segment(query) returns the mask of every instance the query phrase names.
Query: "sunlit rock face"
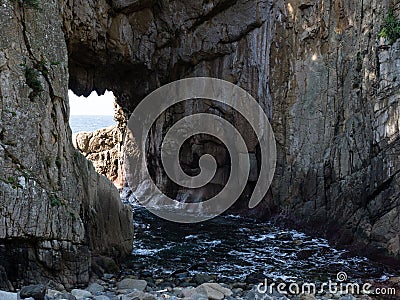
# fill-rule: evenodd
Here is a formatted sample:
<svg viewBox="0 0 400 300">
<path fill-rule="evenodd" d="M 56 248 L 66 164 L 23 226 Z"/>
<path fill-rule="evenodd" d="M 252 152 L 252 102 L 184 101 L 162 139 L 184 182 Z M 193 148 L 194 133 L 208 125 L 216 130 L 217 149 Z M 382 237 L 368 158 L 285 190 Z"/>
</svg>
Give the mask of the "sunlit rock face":
<svg viewBox="0 0 400 300">
<path fill-rule="evenodd" d="M 278 214 L 298 226 L 325 233 L 341 243 L 367 249 L 371 255 L 399 258 L 399 165 L 398 80 L 396 62 L 399 58 L 398 43 L 392 45 L 377 36 L 391 4 L 391 1 L 327 1 L 135 1 L 66 1 L 62 7 L 64 15 L 64 28 L 69 52 L 70 86 L 76 92 L 86 94 L 94 89 L 102 91 L 106 88 L 113 90 L 125 112 L 129 114 L 143 97 L 161 85 L 181 78 L 193 76 L 209 76 L 224 79 L 243 87 L 257 99 L 271 119 L 278 146 L 277 170 L 271 190 L 272 200 L 258 210 L 265 214 Z M 197 108 L 192 105 L 174 108 L 156 123 L 159 128 L 168 128 L 173 120 L 192 113 Z M 154 169 L 156 181 L 168 191 L 161 169 L 157 164 Z M 162 139 L 156 133 L 150 137 L 150 144 L 160 145 Z M 217 150 L 205 149 L 224 157 L 224 149 L 217 144 Z M 195 150 L 189 146 L 182 156 L 187 158 Z M 218 112 L 229 116 L 224 108 L 217 105 Z M 215 186 L 210 186 L 205 192 L 212 193 Z M 243 126 L 234 119 L 234 126 Z"/>
<path fill-rule="evenodd" d="M 54 281 L 61 283 L 67 288 L 88 283 L 91 270 L 91 258 L 96 255 L 107 255 L 118 258 L 130 253 L 132 246 L 132 218 L 130 209 L 121 204 L 117 190 L 106 178 L 97 174 L 89 162 L 73 148 L 71 140 L 71 131 L 68 125 L 69 113 L 68 92 L 68 54 L 60 16 L 60 5 L 55 1 L 39 1 L 40 10 L 18 1 L 3 1 L 0 10 L 0 25 L 1 29 L 0 48 L 0 237 L 1 288 L 17 287 L 24 284 Z"/>
<path fill-rule="evenodd" d="M 74 147 L 82 153 L 88 160 L 92 162 L 96 172 L 107 177 L 119 190 L 125 186 L 125 169 L 123 163 L 123 148 L 126 130 L 126 120 L 122 109 L 117 105 L 115 105 L 115 114 L 114 119 L 117 121 L 116 125 L 100 129 L 93 132 L 82 132 L 74 134 L 73 133 L 72 140 Z"/>
<path fill-rule="evenodd" d="M 283 10 L 282 22 L 277 22 L 275 44 L 271 51 L 271 75 L 271 90 L 274 107 L 273 122 L 281 149 L 278 169 L 273 192 L 290 211 L 289 215 L 295 222 L 328 231 L 329 235 L 343 244 L 351 245 L 360 252 L 366 247 L 372 256 L 389 256 L 399 258 L 399 135 L 399 110 L 397 72 L 394 66 L 398 60 L 398 42 L 392 45 L 383 39 L 378 38 L 378 34 L 391 5 L 389 1 L 374 1 L 366 3 L 334 1 L 323 4 L 319 2 L 285 2 Z"/>
</svg>

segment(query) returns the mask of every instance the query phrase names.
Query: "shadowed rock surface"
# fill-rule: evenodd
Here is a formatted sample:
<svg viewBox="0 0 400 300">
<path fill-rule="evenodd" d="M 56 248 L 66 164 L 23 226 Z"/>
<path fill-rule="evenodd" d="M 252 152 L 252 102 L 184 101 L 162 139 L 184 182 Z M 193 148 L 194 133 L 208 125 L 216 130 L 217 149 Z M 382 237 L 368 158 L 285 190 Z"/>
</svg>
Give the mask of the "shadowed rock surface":
<svg viewBox="0 0 400 300">
<path fill-rule="evenodd" d="M 71 131 L 68 124 L 69 110 L 67 91 L 68 75 L 68 57 L 58 3 L 54 1 L 40 2 L 40 10 L 16 1 L 3 1 L 0 10 L 0 25 L 1 29 L 0 48 L 0 220 L 0 263 L 8 275 L 3 281 L 10 281 L 15 287 L 38 282 L 47 283 L 50 279 L 61 283 L 68 287 L 86 284 L 89 280 L 92 256 L 103 254 L 118 258 L 130 253 L 132 246 L 132 218 L 130 209 L 121 204 L 117 190 L 106 178 L 98 174 L 86 159 L 74 149 L 71 140 Z"/>
<path fill-rule="evenodd" d="M 221 78 L 237 84 L 252 94 L 264 108 L 271 119 L 278 145 L 278 161 L 277 170 L 268 200 L 258 209 L 257 214 L 278 215 L 292 224 L 320 233 L 324 233 L 343 244 L 368 253 L 376 258 L 399 258 L 399 147 L 398 54 L 399 42 L 392 44 L 378 36 L 391 5 L 390 1 L 233 1 L 76 1 L 68 1 L 64 7 L 64 25 L 70 57 L 70 86 L 75 92 L 87 95 L 93 88 L 101 92 L 107 88 L 113 90 L 122 108 L 129 114 L 143 97 L 162 84 L 181 78 L 193 76 L 208 76 Z M 230 117 L 230 121 L 239 129 L 245 128 L 240 119 L 218 104 L 198 108 L 193 102 L 188 104 L 171 108 L 155 125 L 159 128 L 167 128 L 178 119 L 197 111 L 208 111 Z M 193 153 L 214 152 L 222 163 L 219 167 L 220 174 L 226 176 L 226 150 L 213 140 L 206 140 L 200 143 L 193 142 L 182 152 L 184 164 L 192 171 L 196 169 L 188 157 Z M 153 162 L 154 177 L 163 189 L 178 196 L 182 192 L 163 177 L 155 147 L 150 149 L 149 160 Z M 253 183 L 249 180 L 248 187 L 238 205 L 241 210 L 245 207 Z M 221 188 L 220 183 L 208 185 L 205 192 L 213 194 Z M 160 145 L 162 137 L 155 133 L 150 138 L 149 144 Z M 257 158 L 257 146 L 250 137 L 249 151 Z M 394 6 L 396 15 L 399 8 Z"/>
<path fill-rule="evenodd" d="M 73 149 L 68 121 L 67 80 L 74 93 L 87 95 L 92 91 L 112 90 L 128 116 L 144 96 L 163 84 L 185 77 L 196 76 L 218 77 L 239 85 L 257 99 L 271 119 L 278 145 L 278 162 L 276 175 L 267 201 L 258 209 L 257 214 L 281 216 L 293 225 L 327 234 L 344 245 L 352 246 L 377 258 L 399 260 L 399 206 L 400 166 L 398 78 L 399 43 L 390 44 L 377 36 L 392 1 L 256 1 L 234 0 L 188 1 L 145 1 L 67 0 L 40 2 L 40 10 L 5 0 L 1 6 L 0 73 L 1 114 L 0 183 L 2 256 L 9 278 L 56 278 L 66 284 L 84 282 L 88 280 L 91 252 L 123 254 L 129 252 L 131 235 L 129 214 L 118 201 L 116 191 L 106 179 L 96 174 L 90 164 Z M 239 117 L 224 107 L 216 104 L 199 107 L 189 104 L 172 108 L 155 125 L 166 129 L 179 118 L 197 111 L 213 111 L 230 118 L 232 123 L 246 132 L 246 127 Z M 198 151 L 211 151 L 220 157 L 219 171 L 225 175 L 226 150 L 211 138 L 200 143 L 192 142 L 183 153 L 184 157 L 200 145 L 206 145 Z M 177 195 L 181 192 L 162 178 L 155 146 L 148 154 L 154 162 L 155 177 L 161 186 Z M 257 144 L 249 133 L 249 150 L 257 162 Z M 21 270 L 11 271 L 12 260 L 18 257 L 28 263 L 20 265 Z M 254 177 L 238 205 L 243 210 L 253 183 Z M 152 134 L 149 144 L 160 145 L 162 136 Z M 221 181 L 204 190 L 213 193 L 221 187 Z M 195 165 L 187 158 L 188 170 L 195 170 Z"/>
</svg>

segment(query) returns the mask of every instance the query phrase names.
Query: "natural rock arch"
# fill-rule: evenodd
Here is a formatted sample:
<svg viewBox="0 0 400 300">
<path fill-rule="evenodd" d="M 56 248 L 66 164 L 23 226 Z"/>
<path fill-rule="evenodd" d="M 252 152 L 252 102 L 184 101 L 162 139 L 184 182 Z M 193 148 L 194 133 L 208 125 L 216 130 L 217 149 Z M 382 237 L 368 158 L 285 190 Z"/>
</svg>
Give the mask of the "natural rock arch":
<svg viewBox="0 0 400 300">
<path fill-rule="evenodd" d="M 303 228 L 316 228 L 345 244 L 365 248 L 377 258 L 399 259 L 399 129 L 397 125 L 399 105 L 395 95 L 398 91 L 397 76 L 398 44 L 386 45 L 384 41 L 376 42 L 378 30 L 391 1 L 371 2 L 249 1 L 222 0 L 218 1 L 89 1 L 77 0 L 40 2 L 40 11 L 16 1 L 4 0 L 0 10 L 0 93 L 1 97 L 0 154 L 0 206 L 1 210 L 0 243 L 5 251 L 0 252 L 0 261 L 13 282 L 17 279 L 46 281 L 49 277 L 69 286 L 88 282 L 90 267 L 90 256 L 94 254 L 125 254 L 129 252 L 132 236 L 129 213 L 119 202 L 118 195 L 109 182 L 95 173 L 91 167 L 72 147 L 68 118 L 67 83 L 77 94 L 87 94 L 94 89 L 101 93 L 107 88 L 115 93 L 119 103 L 128 115 L 145 95 L 164 83 L 187 76 L 207 76 L 218 77 L 240 85 L 257 99 L 271 118 L 278 144 L 278 167 L 271 191 L 276 204 L 287 212 L 286 216 Z M 18 255 L 24 263 L 12 274 L 10 256 Z"/>
<path fill-rule="evenodd" d="M 378 260 L 387 256 L 399 259 L 399 188 L 398 162 L 387 158 L 398 152 L 399 130 L 392 128 L 390 136 L 384 128 L 395 121 L 398 101 L 390 101 L 397 90 L 397 84 L 386 84 L 385 77 L 394 72 L 389 64 L 398 58 L 391 48 L 378 46 L 375 42 L 379 27 L 390 5 L 389 1 L 370 4 L 332 2 L 260 1 L 244 1 L 223 0 L 198 2 L 162 1 L 107 1 L 90 2 L 76 1 L 64 7 L 66 14 L 64 25 L 70 57 L 70 87 L 81 93 L 109 88 L 117 94 L 119 103 L 128 115 L 145 95 L 164 83 L 190 76 L 208 76 L 222 78 L 240 85 L 257 99 L 271 118 L 278 144 L 278 167 L 272 188 L 273 202 L 268 203 L 269 208 L 277 206 L 292 223 L 320 234 L 325 234 L 345 245 L 360 248 Z M 117 76 L 100 75 L 113 73 Z"/>
</svg>

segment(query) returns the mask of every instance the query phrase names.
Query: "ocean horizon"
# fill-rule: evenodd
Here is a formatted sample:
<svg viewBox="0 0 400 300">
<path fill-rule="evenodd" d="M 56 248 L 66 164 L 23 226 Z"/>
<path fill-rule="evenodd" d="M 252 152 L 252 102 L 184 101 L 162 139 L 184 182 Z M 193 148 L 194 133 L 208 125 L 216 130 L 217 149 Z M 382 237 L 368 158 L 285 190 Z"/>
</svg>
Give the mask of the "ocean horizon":
<svg viewBox="0 0 400 300">
<path fill-rule="evenodd" d="M 103 128 L 115 125 L 116 123 L 113 115 L 71 115 L 69 123 L 73 133 L 84 132 L 91 132 Z"/>
</svg>

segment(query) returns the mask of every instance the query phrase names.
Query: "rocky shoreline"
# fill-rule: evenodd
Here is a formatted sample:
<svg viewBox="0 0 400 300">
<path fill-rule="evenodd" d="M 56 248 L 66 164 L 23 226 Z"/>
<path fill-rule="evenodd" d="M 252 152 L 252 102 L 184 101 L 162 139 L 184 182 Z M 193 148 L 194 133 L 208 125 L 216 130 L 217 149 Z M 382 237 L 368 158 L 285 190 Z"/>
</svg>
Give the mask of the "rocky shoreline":
<svg viewBox="0 0 400 300">
<path fill-rule="evenodd" d="M 257 213 L 265 219 L 282 216 L 298 229 L 317 228 L 319 232 L 335 233 L 328 236 L 331 241 L 388 262 L 400 260 L 400 67 L 400 31 L 392 40 L 381 37 L 388 23 L 400 23 L 400 4 L 395 1 L 245 1 L 220 0 L 206 1 L 77 0 L 73 1 L 5 0 L 0 7 L 0 259 L 0 288 L 6 290 L 10 281 L 15 288 L 52 280 L 63 284 L 62 288 L 50 285 L 47 289 L 47 299 L 72 299 L 72 289 L 88 286 L 93 269 L 93 262 L 98 255 L 121 260 L 132 253 L 133 223 L 130 207 L 121 204 L 117 190 L 111 182 L 97 172 L 90 162 L 73 147 L 71 130 L 68 124 L 70 114 L 68 88 L 78 95 L 88 96 L 94 90 L 101 94 L 107 89 L 113 91 L 125 115 L 131 114 L 143 98 L 163 85 L 181 78 L 200 77 L 219 78 L 233 83 L 249 92 L 266 112 L 274 130 L 278 155 L 275 175 L 266 204 L 257 208 Z M 201 105 L 195 100 L 168 108 L 155 122 L 149 138 L 149 161 L 153 161 L 150 171 L 166 191 L 178 194 L 182 190 L 165 179 L 157 150 L 161 148 L 163 134 L 179 120 L 190 115 L 206 112 L 226 119 L 246 138 L 254 172 L 258 170 L 262 157 L 259 142 L 245 126 L 248 122 L 233 113 L 221 103 L 209 99 Z M 123 276 L 99 277 L 105 290 L 98 295 L 86 294 L 92 298 L 101 296 L 105 299 L 133 298 L 145 299 L 182 297 L 202 299 L 205 282 L 180 283 L 168 286 L 146 278 L 131 278 L 146 281 L 144 290 L 118 289 L 118 282 L 137 274 L 132 272 Z M 198 168 L 196 158 L 205 153 L 217 155 L 217 175 L 201 193 L 204 197 L 218 191 L 231 166 L 224 145 L 207 138 L 205 142 L 195 141 L 182 149 L 183 162 L 195 175 Z M 104 146 L 86 135 L 84 146 L 89 148 L 91 157 L 103 157 L 114 166 L 99 165 L 103 173 L 112 174 L 118 183 L 122 175 L 117 151 L 122 135 L 116 130 L 107 131 L 115 137 Z M 233 294 L 222 296 L 233 299 L 254 299 L 253 286 L 221 285 Z M 255 172 L 248 179 L 239 204 L 247 204 L 257 180 Z M 1 294 L 0 300 L 16 299 L 17 293 Z M 64 288 L 71 293 L 58 297 L 53 290 L 65 293 Z M 287 258 L 282 257 L 282 264 L 286 266 Z"/>
<path fill-rule="evenodd" d="M 185 275 L 181 275 L 176 278 L 155 279 L 149 276 L 144 279 L 138 277 L 134 275 L 132 270 L 122 271 L 122 275 L 106 274 L 95 280 L 85 289 L 73 289 L 67 292 L 62 285 L 51 282 L 47 285 L 32 285 L 24 287 L 17 292 L 8 292 L 0 291 L 0 300 L 15 300 L 19 299 L 38 300 L 87 300 L 91 299 L 98 300 L 147 300 L 170 299 L 203 300 L 211 299 L 215 300 L 230 299 L 240 299 L 244 300 L 263 299 L 267 299 L 272 300 L 277 299 L 284 300 L 288 299 L 305 300 L 324 299 L 322 300 L 336 299 L 341 300 L 398 299 L 400 290 L 400 277 L 393 277 L 384 282 L 368 281 L 374 288 L 395 288 L 398 294 L 390 296 L 354 295 L 339 292 L 333 293 L 328 292 L 312 294 L 304 293 L 296 295 L 291 294 L 279 293 L 276 288 L 266 289 L 258 288 L 259 284 L 240 282 L 222 283 L 224 282 L 215 282 L 213 277 L 205 273 L 199 273 L 192 277 L 185 277 Z"/>
</svg>

